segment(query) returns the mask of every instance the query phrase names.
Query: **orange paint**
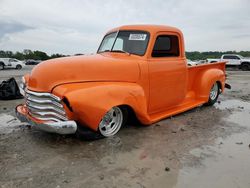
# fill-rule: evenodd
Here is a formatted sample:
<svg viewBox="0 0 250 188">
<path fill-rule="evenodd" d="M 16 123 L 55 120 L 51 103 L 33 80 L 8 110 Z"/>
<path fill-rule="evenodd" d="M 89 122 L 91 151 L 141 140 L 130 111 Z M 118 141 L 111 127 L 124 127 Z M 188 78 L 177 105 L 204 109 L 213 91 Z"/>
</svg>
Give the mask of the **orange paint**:
<svg viewBox="0 0 250 188">
<path fill-rule="evenodd" d="M 147 31 L 150 35 L 147 49 L 145 54 L 141 56 L 130 54 L 110 52 L 106 52 L 94 55 L 87 55 L 74 57 L 70 57 L 48 60 L 38 65 L 34 68 L 29 76 L 25 76 L 29 90 L 39 92 L 50 92 L 62 99 L 67 98 L 74 112 L 72 112 L 64 105 L 68 118 L 76 121 L 94 130 L 98 130 L 98 124 L 105 113 L 115 106 L 125 105 L 131 107 L 140 121 L 144 124 L 148 125 L 167 117 L 180 113 L 197 106 L 206 103 L 208 100 L 210 89 L 215 82 L 219 82 L 221 86 L 221 90 L 224 91 L 225 79 L 225 62 L 188 67 L 186 62 L 183 36 L 181 31 L 173 27 L 145 25 L 135 25 L 131 26 L 123 26 L 112 30 L 107 33 L 119 30 L 128 30 Z M 155 58 L 151 56 L 154 44 L 158 35 L 176 35 L 179 39 L 179 57 L 159 57 Z"/>
</svg>

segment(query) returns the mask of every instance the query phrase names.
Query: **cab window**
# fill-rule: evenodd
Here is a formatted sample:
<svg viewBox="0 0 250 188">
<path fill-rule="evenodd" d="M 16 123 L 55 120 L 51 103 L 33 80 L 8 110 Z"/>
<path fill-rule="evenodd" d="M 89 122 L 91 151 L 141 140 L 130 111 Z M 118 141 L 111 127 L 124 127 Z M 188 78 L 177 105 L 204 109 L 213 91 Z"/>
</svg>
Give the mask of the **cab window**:
<svg viewBox="0 0 250 188">
<path fill-rule="evenodd" d="M 15 59 L 9 59 L 9 62 L 17 62 L 17 60 Z"/>
<path fill-rule="evenodd" d="M 239 57 L 235 56 L 226 55 L 222 57 L 224 58 L 222 59 L 238 59 L 236 60 L 241 59 Z"/>
<path fill-rule="evenodd" d="M 152 57 L 177 57 L 180 55 L 179 48 L 179 41 L 178 36 L 174 35 L 159 35 L 156 40 L 154 46 L 152 53 Z"/>
</svg>

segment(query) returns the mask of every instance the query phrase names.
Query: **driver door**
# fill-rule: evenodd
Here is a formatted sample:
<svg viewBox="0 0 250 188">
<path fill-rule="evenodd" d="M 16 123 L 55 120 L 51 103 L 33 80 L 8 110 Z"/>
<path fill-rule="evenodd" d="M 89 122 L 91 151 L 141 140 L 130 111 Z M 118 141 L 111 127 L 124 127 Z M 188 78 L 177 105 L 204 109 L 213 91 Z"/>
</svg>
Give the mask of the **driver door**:
<svg viewBox="0 0 250 188">
<path fill-rule="evenodd" d="M 180 38 L 177 34 L 161 32 L 157 35 L 151 56 L 149 59 L 149 70 L 150 90 L 149 113 L 153 113 L 161 111 L 175 106 L 179 104 L 184 100 L 186 92 L 187 72 L 187 67 L 186 62 L 184 58 L 180 56 Z"/>
</svg>

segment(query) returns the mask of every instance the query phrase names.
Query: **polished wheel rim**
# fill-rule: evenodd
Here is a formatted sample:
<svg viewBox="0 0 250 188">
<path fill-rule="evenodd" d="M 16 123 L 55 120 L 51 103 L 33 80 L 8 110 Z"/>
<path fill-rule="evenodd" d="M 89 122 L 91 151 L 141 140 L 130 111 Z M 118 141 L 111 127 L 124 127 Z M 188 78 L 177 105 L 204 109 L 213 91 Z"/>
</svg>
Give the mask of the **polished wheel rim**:
<svg viewBox="0 0 250 188">
<path fill-rule="evenodd" d="M 212 88 L 210 92 L 210 98 L 211 100 L 215 100 L 218 94 L 218 85 L 219 84 L 215 83 Z"/>
<path fill-rule="evenodd" d="M 113 107 L 112 109 L 105 114 L 101 121 L 99 125 L 99 129 L 101 134 L 106 137 L 114 135 L 120 130 L 123 120 L 123 114 L 120 108 L 118 107 Z"/>
</svg>

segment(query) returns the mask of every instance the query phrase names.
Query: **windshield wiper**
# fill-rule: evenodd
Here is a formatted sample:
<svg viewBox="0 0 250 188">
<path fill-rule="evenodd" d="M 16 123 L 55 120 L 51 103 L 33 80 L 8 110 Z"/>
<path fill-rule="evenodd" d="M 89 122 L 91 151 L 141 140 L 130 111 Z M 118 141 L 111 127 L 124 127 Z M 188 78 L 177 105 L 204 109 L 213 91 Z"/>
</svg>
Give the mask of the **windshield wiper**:
<svg viewBox="0 0 250 188">
<path fill-rule="evenodd" d="M 125 54 L 130 55 L 130 53 L 123 50 L 113 50 L 110 52 L 116 52 L 127 53 Z"/>
</svg>

